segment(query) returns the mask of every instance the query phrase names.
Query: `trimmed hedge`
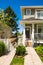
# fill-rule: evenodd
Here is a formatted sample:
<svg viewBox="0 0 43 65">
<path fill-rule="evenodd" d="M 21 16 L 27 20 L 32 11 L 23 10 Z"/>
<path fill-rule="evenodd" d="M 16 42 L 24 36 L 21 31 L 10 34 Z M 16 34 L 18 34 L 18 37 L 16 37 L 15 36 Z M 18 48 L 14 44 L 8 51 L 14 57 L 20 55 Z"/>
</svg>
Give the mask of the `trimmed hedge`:
<svg viewBox="0 0 43 65">
<path fill-rule="evenodd" d="M 16 55 L 21 56 L 25 55 L 26 50 L 24 46 L 22 45 L 23 46 L 18 46 L 16 49 Z"/>
<path fill-rule="evenodd" d="M 4 55 L 6 51 L 6 47 L 4 43 L 5 42 L 0 41 L 0 56 Z"/>
</svg>

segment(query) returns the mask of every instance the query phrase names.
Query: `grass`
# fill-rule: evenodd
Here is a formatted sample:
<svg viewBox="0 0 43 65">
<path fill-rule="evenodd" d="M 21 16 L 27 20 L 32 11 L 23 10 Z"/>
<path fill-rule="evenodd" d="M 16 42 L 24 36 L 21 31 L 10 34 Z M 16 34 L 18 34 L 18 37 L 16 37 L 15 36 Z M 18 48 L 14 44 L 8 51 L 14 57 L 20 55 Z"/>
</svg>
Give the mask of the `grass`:
<svg viewBox="0 0 43 65">
<path fill-rule="evenodd" d="M 40 58 L 42 61 L 43 63 L 43 57 L 40 57 Z"/>
<path fill-rule="evenodd" d="M 43 46 L 42 45 L 38 45 L 40 46 L 35 47 L 35 49 L 41 60 L 43 63 Z"/>
<path fill-rule="evenodd" d="M 24 65 L 24 57 L 19 57 L 15 56 L 12 61 L 10 65 Z"/>
</svg>

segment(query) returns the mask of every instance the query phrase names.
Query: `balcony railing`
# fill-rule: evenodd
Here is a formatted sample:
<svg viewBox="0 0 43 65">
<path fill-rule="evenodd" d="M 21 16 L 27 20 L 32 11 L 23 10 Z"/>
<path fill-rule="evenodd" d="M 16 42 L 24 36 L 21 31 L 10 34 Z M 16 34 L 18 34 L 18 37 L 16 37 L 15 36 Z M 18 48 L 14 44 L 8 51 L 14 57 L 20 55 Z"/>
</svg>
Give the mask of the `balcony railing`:
<svg viewBox="0 0 43 65">
<path fill-rule="evenodd" d="M 43 33 L 35 33 L 34 35 L 34 39 L 37 40 L 43 40 Z"/>
</svg>

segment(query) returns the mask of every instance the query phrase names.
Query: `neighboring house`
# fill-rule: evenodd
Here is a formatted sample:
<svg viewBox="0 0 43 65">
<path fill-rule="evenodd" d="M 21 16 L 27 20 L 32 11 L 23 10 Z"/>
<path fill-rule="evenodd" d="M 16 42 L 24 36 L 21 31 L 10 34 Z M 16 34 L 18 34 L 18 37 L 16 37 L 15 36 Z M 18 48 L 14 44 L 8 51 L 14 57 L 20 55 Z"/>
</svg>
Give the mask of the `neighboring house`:
<svg viewBox="0 0 43 65">
<path fill-rule="evenodd" d="M 23 34 L 23 40 L 22 40 L 24 45 L 28 44 L 26 45 L 30 44 L 28 45 L 33 46 L 35 42 L 36 43 L 43 43 L 43 6 L 21 6 L 20 9 L 21 9 L 22 19 L 20 23 L 22 25 L 24 25 Z M 26 43 L 27 41 L 28 43 L 29 44 Z"/>
</svg>

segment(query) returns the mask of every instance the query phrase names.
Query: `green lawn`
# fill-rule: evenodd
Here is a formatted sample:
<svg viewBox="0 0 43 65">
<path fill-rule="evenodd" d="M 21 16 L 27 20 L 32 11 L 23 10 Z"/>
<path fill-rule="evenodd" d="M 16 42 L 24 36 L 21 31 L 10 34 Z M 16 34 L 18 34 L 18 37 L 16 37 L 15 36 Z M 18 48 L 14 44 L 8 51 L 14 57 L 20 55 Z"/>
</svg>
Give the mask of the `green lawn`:
<svg viewBox="0 0 43 65">
<path fill-rule="evenodd" d="M 43 63 L 43 46 L 39 45 L 40 46 L 35 47 L 35 49 L 37 53 L 42 61 Z"/>
<path fill-rule="evenodd" d="M 15 56 L 12 61 L 10 65 L 24 65 L 24 57 L 19 57 Z"/>
</svg>

